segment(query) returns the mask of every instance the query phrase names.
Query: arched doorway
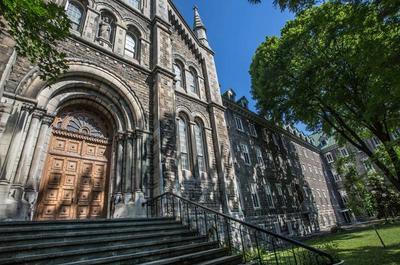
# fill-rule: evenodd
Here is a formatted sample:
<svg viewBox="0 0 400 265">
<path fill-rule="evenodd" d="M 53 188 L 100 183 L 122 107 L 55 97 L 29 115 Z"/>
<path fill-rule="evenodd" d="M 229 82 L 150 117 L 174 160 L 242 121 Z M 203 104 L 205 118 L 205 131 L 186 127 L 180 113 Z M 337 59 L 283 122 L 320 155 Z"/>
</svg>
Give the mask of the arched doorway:
<svg viewBox="0 0 400 265">
<path fill-rule="evenodd" d="M 82 219 L 103 218 L 107 216 L 108 190 L 112 138 L 110 126 L 110 122 L 103 119 L 101 115 L 88 109 L 83 109 L 79 106 L 71 106 L 59 112 L 52 125 L 52 134 L 48 150 L 46 161 L 41 180 L 35 220 L 44 220 Z"/>
</svg>

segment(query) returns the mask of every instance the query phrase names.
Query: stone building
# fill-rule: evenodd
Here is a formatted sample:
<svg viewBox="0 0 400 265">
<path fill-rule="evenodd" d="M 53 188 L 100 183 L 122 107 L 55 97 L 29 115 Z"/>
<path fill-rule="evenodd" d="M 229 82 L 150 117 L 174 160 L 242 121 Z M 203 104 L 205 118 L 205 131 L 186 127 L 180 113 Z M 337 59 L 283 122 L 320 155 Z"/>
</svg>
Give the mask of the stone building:
<svg viewBox="0 0 400 265">
<path fill-rule="evenodd" d="M 239 211 L 234 173 L 229 157 L 230 146 L 213 53 L 207 39 L 206 29 L 195 7 L 195 22 L 193 28 L 187 24 L 171 0 L 57 0 L 65 9 L 71 20 L 71 36 L 57 47 L 67 54 L 68 70 L 52 82 L 40 80 L 38 68 L 16 54 L 14 41 L 5 32 L 1 31 L 0 82 L 0 220 L 28 219 L 45 220 L 106 217 L 112 218 L 143 215 L 141 201 L 170 190 L 220 210 L 231 213 Z"/>
<path fill-rule="evenodd" d="M 313 140 L 314 144 L 319 147 L 324 160 L 324 164 L 326 168 L 327 176 L 330 180 L 332 184 L 332 193 L 335 198 L 336 203 L 334 206 L 338 222 L 342 224 L 346 224 L 358 222 L 370 218 L 369 213 L 366 212 L 360 215 L 356 215 L 346 206 L 347 200 L 347 193 L 344 184 L 344 177 L 339 174 L 336 169 L 336 163 L 339 158 L 352 156 L 354 165 L 358 174 L 361 176 L 365 176 L 369 173 L 379 171 L 374 164 L 370 162 L 369 157 L 363 152 L 358 150 L 357 148 L 350 144 L 341 145 L 335 141 L 334 137 L 326 135 L 322 133 L 317 133 L 310 136 Z M 376 138 L 372 138 L 365 141 L 366 145 L 373 151 L 377 149 L 380 143 Z M 397 135 L 393 135 L 395 138 Z"/>
<path fill-rule="evenodd" d="M 277 232 L 297 236 L 328 229 L 336 224 L 336 218 L 333 208 L 334 200 L 331 195 L 331 184 L 324 171 L 323 161 L 320 155 L 320 150 L 312 144 L 311 139 L 305 136 L 297 130 L 289 126 L 282 128 L 271 123 L 248 109 L 248 102 L 246 98 L 235 99 L 235 93 L 232 89 L 223 94 L 223 102 L 227 110 L 225 114 L 231 145 L 231 151 L 238 183 L 243 214 L 246 220 Z"/>
<path fill-rule="evenodd" d="M 270 123 L 247 109 L 247 99 L 234 100 L 234 92 L 230 89 L 222 99 L 212 50 L 207 39 L 206 29 L 196 8 L 194 8 L 194 25 L 190 28 L 171 0 L 58 0 L 58 4 L 64 6 L 71 21 L 71 36 L 57 47 L 67 54 L 68 70 L 54 81 L 45 81 L 39 78 L 40 71 L 25 58 L 16 55 L 13 39 L 2 30 L 0 39 L 0 220 L 46 220 L 129 217 L 144 215 L 142 202 L 167 191 L 171 191 L 208 206 L 278 232 L 293 235 L 303 235 L 328 228 L 335 224 L 329 189 L 331 184 L 325 177 L 319 151 L 307 137 L 290 127 L 283 129 Z"/>
</svg>

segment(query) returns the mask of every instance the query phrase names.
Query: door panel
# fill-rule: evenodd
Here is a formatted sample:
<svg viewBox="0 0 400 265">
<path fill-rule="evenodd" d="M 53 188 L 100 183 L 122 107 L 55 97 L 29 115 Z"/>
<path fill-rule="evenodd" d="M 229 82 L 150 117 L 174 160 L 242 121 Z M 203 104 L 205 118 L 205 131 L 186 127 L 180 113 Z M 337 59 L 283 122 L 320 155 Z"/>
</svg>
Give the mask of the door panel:
<svg viewBox="0 0 400 265">
<path fill-rule="evenodd" d="M 69 137 L 53 135 L 40 190 L 37 215 L 35 219 L 42 220 L 82 219 L 106 217 L 106 184 L 108 169 L 108 162 L 109 146 L 104 144 L 91 143 L 86 140 L 69 139 Z"/>
</svg>

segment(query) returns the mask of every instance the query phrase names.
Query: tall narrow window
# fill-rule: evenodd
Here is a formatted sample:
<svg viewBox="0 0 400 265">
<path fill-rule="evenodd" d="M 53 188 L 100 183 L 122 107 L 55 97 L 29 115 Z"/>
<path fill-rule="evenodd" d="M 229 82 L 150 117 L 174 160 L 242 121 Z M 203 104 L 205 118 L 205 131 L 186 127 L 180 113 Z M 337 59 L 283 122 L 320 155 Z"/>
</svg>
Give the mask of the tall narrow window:
<svg viewBox="0 0 400 265">
<path fill-rule="evenodd" d="M 252 183 L 251 186 L 251 194 L 253 206 L 255 208 L 260 208 L 260 206 L 257 190 L 257 185 L 256 183 Z"/>
<path fill-rule="evenodd" d="M 137 40 L 136 36 L 130 33 L 129 32 L 126 36 L 125 45 L 125 55 L 126 55 L 132 58 L 137 58 Z"/>
<path fill-rule="evenodd" d="M 205 150 L 204 145 L 204 133 L 203 128 L 200 124 L 196 123 L 194 129 L 195 133 L 196 149 L 197 153 L 197 157 L 198 167 L 200 172 L 205 172 L 206 170 Z"/>
<path fill-rule="evenodd" d="M 348 157 L 349 155 L 349 154 L 346 148 L 344 147 L 339 149 L 342 157 Z"/>
<path fill-rule="evenodd" d="M 334 161 L 333 157 L 331 153 L 327 153 L 325 156 L 328 162 L 329 163 L 335 162 Z"/>
<path fill-rule="evenodd" d="M 128 4 L 133 7 L 137 9 L 140 9 L 140 6 L 141 0 L 128 0 Z"/>
<path fill-rule="evenodd" d="M 252 136 L 257 137 L 257 133 L 255 127 L 255 125 L 251 123 L 249 123 L 250 133 Z"/>
<path fill-rule="evenodd" d="M 264 162 L 261 149 L 258 147 L 256 147 L 256 151 L 257 161 L 260 166 L 260 167 L 264 167 Z"/>
<path fill-rule="evenodd" d="M 236 127 L 239 131 L 244 131 L 244 129 L 242 121 L 240 117 L 236 116 L 234 117 L 235 121 Z"/>
<path fill-rule="evenodd" d="M 179 144 L 180 157 L 182 170 L 188 170 L 190 169 L 189 162 L 189 152 L 188 145 L 189 147 L 188 140 L 188 129 L 187 124 L 185 120 L 181 118 L 179 118 L 178 123 Z"/>
<path fill-rule="evenodd" d="M 183 65 L 178 61 L 176 61 L 173 66 L 173 68 L 175 75 L 176 82 L 175 84 L 176 88 L 184 88 L 184 76 Z"/>
<path fill-rule="evenodd" d="M 274 205 L 271 188 L 269 184 L 266 184 L 264 187 L 266 195 L 267 201 L 267 203 L 270 208 L 274 208 Z"/>
<path fill-rule="evenodd" d="M 198 94 L 198 83 L 197 72 L 192 68 L 191 67 L 188 73 L 188 83 L 189 91 L 193 93 Z"/>
<path fill-rule="evenodd" d="M 71 27 L 73 30 L 80 31 L 83 23 L 83 16 L 84 12 L 82 6 L 79 4 L 73 1 L 68 1 L 67 3 L 66 12 L 71 22 Z"/>
<path fill-rule="evenodd" d="M 245 162 L 245 164 L 251 165 L 249 164 L 251 164 L 249 152 L 247 145 L 242 144 L 240 145 L 243 158 Z"/>
</svg>

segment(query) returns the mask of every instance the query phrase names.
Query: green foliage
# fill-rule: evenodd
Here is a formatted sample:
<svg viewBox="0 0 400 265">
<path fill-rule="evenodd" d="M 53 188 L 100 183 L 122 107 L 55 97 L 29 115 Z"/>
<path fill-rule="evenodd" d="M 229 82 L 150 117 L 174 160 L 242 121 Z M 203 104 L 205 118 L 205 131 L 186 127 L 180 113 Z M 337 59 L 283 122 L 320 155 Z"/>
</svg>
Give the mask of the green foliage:
<svg viewBox="0 0 400 265">
<path fill-rule="evenodd" d="M 396 192 L 391 185 L 387 183 L 383 177 L 378 174 L 370 174 L 368 177 L 368 188 L 371 192 L 371 195 L 375 204 L 375 209 L 376 207 L 378 213 L 377 216 L 379 218 L 383 218 L 387 219 L 389 217 L 395 217 L 400 215 L 400 194 Z"/>
<path fill-rule="evenodd" d="M 320 0 L 274 0 L 273 2 L 275 6 L 279 6 L 281 10 L 287 9 L 293 12 L 300 12 L 309 8 L 317 4 L 320 4 L 328 2 L 343 3 L 365 3 L 372 4 L 376 5 L 379 11 L 381 18 L 394 18 L 398 20 L 399 18 L 400 5 L 400 1 L 396 0 L 332 0 L 328 1 Z M 258 4 L 262 2 L 262 0 L 247 0 L 253 4 Z"/>
<path fill-rule="evenodd" d="M 354 214 L 358 216 L 365 216 L 369 214 L 373 214 L 376 210 L 376 204 L 372 195 L 370 191 L 367 186 L 367 180 L 364 175 L 359 175 L 355 165 L 355 161 L 353 156 L 348 157 L 342 157 L 337 160 L 335 165 L 337 173 L 342 177 L 344 187 L 346 191 L 347 195 L 347 201 L 346 206 L 351 209 Z"/>
<path fill-rule="evenodd" d="M 57 50 L 55 46 L 58 42 L 66 38 L 69 34 L 69 20 L 62 7 L 59 6 L 54 3 L 41 0 L 2 0 L 0 3 L 0 16 L 4 22 L 2 26 L 12 35 L 16 42 L 16 48 L 19 55 L 26 57 L 34 64 L 38 65 L 41 71 L 41 78 L 50 79 L 54 78 L 61 73 L 67 68 L 65 61 L 65 54 Z"/>
<path fill-rule="evenodd" d="M 400 124 L 400 33 L 399 24 L 393 19 L 381 19 L 379 6 L 368 2 L 362 2 L 343 4 L 339 1 L 329 2 L 309 8 L 299 13 L 293 21 L 289 21 L 281 31 L 281 37 L 267 37 L 266 41 L 258 48 L 250 68 L 252 80 L 252 93 L 257 102 L 257 106 L 261 113 L 276 122 L 296 123 L 300 121 L 308 124 L 308 129 L 316 131 L 322 130 L 327 134 L 350 143 L 371 157 L 375 154 L 365 143 L 365 140 L 375 136 L 380 140 L 389 159 L 385 161 L 378 158 L 374 162 L 391 182 L 400 190 L 400 156 L 392 151 L 399 143 L 391 139 L 390 135 Z"/>
</svg>

